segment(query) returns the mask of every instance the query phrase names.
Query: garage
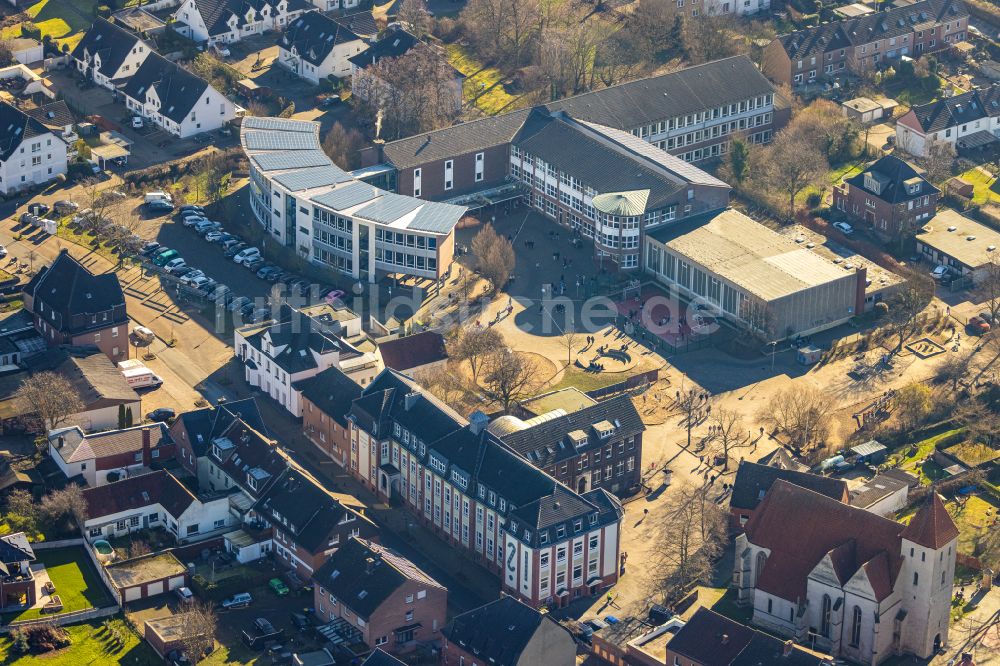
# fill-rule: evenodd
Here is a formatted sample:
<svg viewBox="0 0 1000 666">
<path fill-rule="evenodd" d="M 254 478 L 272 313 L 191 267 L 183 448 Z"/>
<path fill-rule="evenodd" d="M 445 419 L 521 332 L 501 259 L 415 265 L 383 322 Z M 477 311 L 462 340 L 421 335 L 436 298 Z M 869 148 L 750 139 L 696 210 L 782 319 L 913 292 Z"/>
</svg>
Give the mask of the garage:
<svg viewBox="0 0 1000 666">
<path fill-rule="evenodd" d="M 164 585 L 163 581 L 156 581 L 158 582 L 149 583 L 147 587 L 146 594 L 147 597 L 155 596 L 163 593 L 164 589 Z"/>
<path fill-rule="evenodd" d="M 160 595 L 168 591 L 187 585 L 187 569 L 170 551 L 113 563 L 105 567 L 105 571 L 119 598 L 124 602 L 131 602 Z"/>
<path fill-rule="evenodd" d="M 142 598 L 142 587 L 134 587 L 132 588 L 128 588 L 124 590 L 123 600 L 127 602 L 132 601 L 136 601 Z"/>
<path fill-rule="evenodd" d="M 186 575 L 172 577 L 168 582 L 168 590 L 172 591 L 186 585 Z"/>
</svg>

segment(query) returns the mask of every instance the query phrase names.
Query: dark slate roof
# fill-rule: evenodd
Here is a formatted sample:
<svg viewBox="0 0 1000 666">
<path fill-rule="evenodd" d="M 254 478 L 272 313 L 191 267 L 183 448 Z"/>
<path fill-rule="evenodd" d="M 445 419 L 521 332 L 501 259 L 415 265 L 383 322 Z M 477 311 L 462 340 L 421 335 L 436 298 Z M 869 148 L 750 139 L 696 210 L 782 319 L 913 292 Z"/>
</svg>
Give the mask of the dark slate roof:
<svg viewBox="0 0 1000 666">
<path fill-rule="evenodd" d="M 510 596 L 504 596 L 499 599 L 455 617 L 443 630 L 445 637 L 464 651 L 494 666 L 517 666 L 523 652 L 544 622 L 550 622 L 568 632 L 550 617 Z"/>
<path fill-rule="evenodd" d="M 135 45 L 141 41 L 138 36 L 123 28 L 114 24 L 102 17 L 98 17 L 72 52 L 72 57 L 77 60 L 89 60 L 97 53 L 101 59 L 101 65 L 100 72 L 110 79 L 119 69 Z"/>
<path fill-rule="evenodd" d="M 139 510 L 159 503 L 175 520 L 197 499 L 181 482 L 163 469 L 149 473 L 130 477 L 97 487 L 84 489 L 83 494 L 89 521 L 125 511 Z"/>
<path fill-rule="evenodd" d="M 531 110 L 523 109 L 496 116 L 488 117 L 417 135 L 385 144 L 384 149 L 384 158 L 398 169 L 402 170 L 430 162 L 437 161 L 484 150 L 488 148 L 508 144 L 524 123 Z"/>
<path fill-rule="evenodd" d="M 299 470 L 289 469 L 262 497 L 255 508 L 258 513 L 267 517 L 272 524 L 288 532 L 299 546 L 314 554 L 328 549 L 330 535 L 343 520 L 368 520 L 351 509 L 347 508 Z"/>
<path fill-rule="evenodd" d="M 578 120 L 592 122 L 622 130 L 630 130 L 667 119 L 685 115 L 774 92 L 774 87 L 747 56 L 740 55 L 685 68 L 677 71 L 624 83 L 550 103 L 545 106 L 553 111 L 563 110 Z"/>
<path fill-rule="evenodd" d="M 355 13 L 343 16 L 334 16 L 334 20 L 348 29 L 355 34 L 364 39 L 370 39 L 375 37 L 379 34 L 379 29 L 372 11 L 368 10 Z"/>
<path fill-rule="evenodd" d="M 598 423 L 607 422 L 615 427 L 610 437 L 615 439 L 641 434 L 645 429 L 641 417 L 628 395 L 622 395 L 562 416 L 547 420 L 524 430 L 515 431 L 501 436 L 500 440 L 507 446 L 539 467 L 547 467 L 562 460 L 602 446 L 606 440 L 599 435 L 594 427 Z M 586 437 L 575 441 L 569 433 L 582 433 Z"/>
<path fill-rule="evenodd" d="M 318 11 L 309 11 L 299 16 L 289 23 L 277 40 L 278 47 L 290 51 L 294 49 L 295 53 L 311 64 L 318 66 L 322 64 L 333 50 L 335 46 L 348 42 L 361 40 L 360 38 L 347 27 Z"/>
<path fill-rule="evenodd" d="M 705 666 L 728 666 L 750 643 L 755 633 L 753 629 L 729 619 L 706 608 L 699 608 L 669 642 L 669 650 Z"/>
<path fill-rule="evenodd" d="M 179 124 L 187 117 L 209 85 L 206 81 L 173 62 L 153 52 L 146 59 L 133 76 L 128 80 L 123 89 L 123 93 L 130 98 L 144 102 L 148 91 L 154 88 L 160 102 L 159 112 L 165 117 Z"/>
<path fill-rule="evenodd" d="M 68 356 L 54 371 L 68 379 L 78 393 L 87 410 L 139 402 L 140 398 L 133 388 L 129 386 L 118 368 L 105 354 L 97 352 L 86 356 Z"/>
<path fill-rule="evenodd" d="M 254 398 L 246 398 L 241 400 L 224 403 L 216 407 L 208 407 L 181 413 L 171 427 L 172 431 L 181 427 L 186 433 L 186 438 L 196 457 L 205 456 L 212 439 L 218 436 L 235 421 L 239 418 L 256 431 L 267 437 L 268 433 Z"/>
<path fill-rule="evenodd" d="M 0 537 L 0 563 L 7 564 L 18 563 L 24 561 L 32 561 L 36 558 L 34 552 L 26 535 L 22 532 L 18 532 Z"/>
<path fill-rule="evenodd" d="M 67 333 L 77 333 L 92 329 L 127 323 L 124 293 L 116 274 L 112 272 L 95 275 L 63 249 L 51 265 L 42 269 L 25 287 L 24 291 L 33 298 L 34 304 L 32 309 L 57 330 Z M 88 315 L 114 311 L 110 319 L 100 318 L 95 324 Z M 44 311 L 39 314 L 39 302 L 44 303 Z"/>
<path fill-rule="evenodd" d="M 301 391 L 303 397 L 312 403 L 325 414 L 343 427 L 347 428 L 347 421 L 346 417 L 351 408 L 352 402 L 361 396 L 362 388 L 336 367 L 331 367 L 314 376 L 294 383 L 294 387 Z"/>
<path fill-rule="evenodd" d="M 382 342 L 378 346 L 385 366 L 401 372 L 432 363 L 444 360 L 448 358 L 443 336 L 439 333 L 434 331 L 425 331 L 420 333 Z"/>
<path fill-rule="evenodd" d="M 887 155 L 868 167 L 864 172 L 860 173 L 845 181 L 849 185 L 860 189 L 882 200 L 892 204 L 903 203 L 928 195 L 940 194 L 940 190 L 925 179 L 921 175 L 911 164 L 893 155 Z M 870 173 L 881 185 L 880 193 L 877 194 L 865 186 L 865 173 Z M 918 191 L 912 194 L 907 191 L 905 182 L 915 178 L 920 179 L 920 187 Z"/>
<path fill-rule="evenodd" d="M 56 131 L 60 131 L 67 126 L 75 123 L 75 117 L 64 100 L 57 100 L 26 111 L 32 117 L 37 120 L 51 130 Z"/>
<path fill-rule="evenodd" d="M 404 428 L 418 435 L 427 445 L 465 426 L 468 422 L 451 408 L 420 387 L 413 380 L 387 367 L 364 390 L 363 396 L 352 404 L 351 414 L 361 418 L 363 423 L 378 423 L 380 436 L 389 434 L 383 428 L 390 427 L 393 420 Z M 414 394 L 407 409 L 406 400 L 407 394 Z"/>
<path fill-rule="evenodd" d="M 244 421 L 237 419 L 221 432 L 219 437 L 213 438 L 211 455 L 217 466 L 224 472 L 246 493 L 254 498 L 261 498 L 288 468 L 288 461 L 278 449 L 276 444 L 252 428 Z M 255 488 L 250 486 L 248 478 L 251 474 L 255 479 Z"/>
<path fill-rule="evenodd" d="M 405 663 L 388 654 L 380 648 L 376 648 L 360 666 L 405 666 Z"/>
<path fill-rule="evenodd" d="M 850 504 L 862 508 L 867 508 L 891 494 L 897 492 L 903 488 L 908 488 L 907 481 L 880 474 L 850 491 Z"/>
<path fill-rule="evenodd" d="M 968 92 L 934 101 L 927 104 L 911 107 L 913 112 L 922 130 L 926 133 L 937 131 L 986 118 L 1000 115 L 1000 84 L 995 83 L 987 88 L 972 90 Z"/>
<path fill-rule="evenodd" d="M 349 61 L 354 65 L 362 69 L 376 63 L 383 58 L 393 58 L 398 57 L 406 53 L 417 44 L 422 44 L 416 37 L 402 29 L 388 31 L 385 36 L 374 43 L 365 51 L 350 58 Z"/>
<path fill-rule="evenodd" d="M 269 358 L 290 375 L 318 367 L 311 351 L 321 355 L 337 352 L 342 359 L 360 356 L 361 352 L 338 336 L 342 325 L 326 315 L 317 317 L 282 304 L 277 320 L 266 326 L 252 325 L 245 328 L 244 339 L 253 347 Z M 273 348 L 282 348 L 277 357 L 264 353 L 263 340 L 265 336 L 269 337 Z"/>
<path fill-rule="evenodd" d="M 790 59 L 795 60 L 850 46 L 856 46 L 913 32 L 914 26 L 930 21 L 947 21 L 969 16 L 961 0 L 923 0 L 912 4 L 841 21 L 828 23 L 787 34 L 778 37 Z"/>
<path fill-rule="evenodd" d="M 847 496 L 848 487 L 845 481 L 819 475 L 743 461 L 741 462 L 734 479 L 730 504 L 732 508 L 753 509 L 759 505 L 775 481 L 781 479 L 824 495 L 838 501 L 843 501 Z"/>
<path fill-rule="evenodd" d="M 327 562 L 312 575 L 314 581 L 360 617 L 367 619 L 397 590 L 409 581 L 422 585 L 444 589 L 439 583 L 408 560 L 379 545 L 354 537 L 331 555 Z"/>
<path fill-rule="evenodd" d="M 252 16 L 252 21 L 263 20 L 262 10 L 266 7 L 271 7 L 270 15 L 274 17 L 277 13 L 277 1 L 259 0 L 196 0 L 196 6 L 203 20 L 210 35 L 217 35 L 229 32 L 230 28 L 228 22 L 231 17 L 237 16 L 237 28 L 248 24 L 247 17 Z M 288 0 L 286 12 L 300 11 L 312 6 L 304 0 Z"/>
<path fill-rule="evenodd" d="M 50 131 L 40 122 L 7 102 L 0 102 L 0 161 L 5 161 L 15 153 L 24 139 L 46 134 Z"/>
</svg>

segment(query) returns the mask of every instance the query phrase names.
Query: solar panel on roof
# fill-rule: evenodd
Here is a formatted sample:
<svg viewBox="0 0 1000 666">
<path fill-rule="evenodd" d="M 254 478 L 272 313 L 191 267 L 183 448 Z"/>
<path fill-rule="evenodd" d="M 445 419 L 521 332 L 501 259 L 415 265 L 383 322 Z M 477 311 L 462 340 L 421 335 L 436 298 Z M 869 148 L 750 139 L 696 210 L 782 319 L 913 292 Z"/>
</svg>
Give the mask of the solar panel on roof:
<svg viewBox="0 0 1000 666">
<path fill-rule="evenodd" d="M 279 130 L 297 132 L 304 132 L 311 133 L 315 131 L 316 124 L 309 121 L 305 121 L 267 117 L 246 116 L 242 122 L 243 129 Z"/>
<path fill-rule="evenodd" d="M 270 131 L 256 130 L 243 133 L 243 140 L 245 147 L 249 150 L 308 150 L 321 148 L 317 137 L 315 133 Z"/>
<path fill-rule="evenodd" d="M 385 224 L 393 222 L 421 206 L 421 201 L 410 197 L 394 194 L 386 194 L 367 206 L 353 213 L 358 217 Z"/>
<path fill-rule="evenodd" d="M 409 229 L 439 233 L 447 233 L 452 230 L 467 210 L 465 207 L 433 202 L 426 202 L 417 212 L 413 220 L 407 225 Z"/>
<path fill-rule="evenodd" d="M 341 188 L 313 197 L 313 201 L 336 210 L 343 210 L 371 200 L 381 195 L 382 191 L 369 184 L 360 182 L 354 182 Z"/>
<path fill-rule="evenodd" d="M 328 185 L 347 182 L 354 180 L 351 176 L 334 165 L 327 165 L 276 175 L 274 180 L 291 191 L 300 191 Z"/>
<path fill-rule="evenodd" d="M 330 166 L 330 159 L 320 150 L 312 150 L 308 151 L 299 151 L 264 153 L 253 155 L 251 158 L 262 171 L 266 171 Z"/>
</svg>

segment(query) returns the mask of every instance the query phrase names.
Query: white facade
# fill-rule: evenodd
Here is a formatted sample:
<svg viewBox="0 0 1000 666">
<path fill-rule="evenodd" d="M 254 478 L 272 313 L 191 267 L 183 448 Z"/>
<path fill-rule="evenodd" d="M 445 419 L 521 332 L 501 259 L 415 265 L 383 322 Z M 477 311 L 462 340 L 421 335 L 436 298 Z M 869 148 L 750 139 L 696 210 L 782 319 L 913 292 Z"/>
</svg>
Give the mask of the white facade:
<svg viewBox="0 0 1000 666">
<path fill-rule="evenodd" d="M 310 0 L 311 3 L 317 8 L 322 11 L 351 10 L 356 9 L 360 4 L 360 0 Z"/>
<path fill-rule="evenodd" d="M 47 133 L 21 140 L 20 144 L 9 157 L 0 164 L 0 191 L 7 194 L 26 188 L 44 184 L 54 179 L 60 174 L 65 174 L 67 170 L 67 144 L 56 134 L 47 131 Z M 115 422 L 117 424 L 117 411 Z"/>
<path fill-rule="evenodd" d="M 84 533 L 89 541 L 122 536 L 145 529 L 162 528 L 167 530 L 181 541 L 197 541 L 217 535 L 220 531 L 232 529 L 237 522 L 229 510 L 229 501 L 227 495 L 202 502 L 196 498 L 180 516 L 172 516 L 161 504 L 155 502 L 141 508 L 88 518 L 84 524 Z"/>
<path fill-rule="evenodd" d="M 770 0 L 703 0 L 702 12 L 707 15 L 718 16 L 716 15 L 735 14 L 741 16 L 753 15 L 770 9 Z M 694 10 L 697 6 L 697 0 L 691 3 Z"/>
<path fill-rule="evenodd" d="M 174 14 L 174 19 L 186 25 L 188 29 L 183 31 L 187 37 L 197 42 L 207 42 L 211 44 L 221 44 L 234 43 L 250 36 L 262 34 L 269 30 L 280 30 L 289 22 L 302 13 L 302 10 L 288 12 L 287 0 L 280 0 L 275 4 L 262 4 L 259 12 L 249 5 L 245 5 L 247 12 L 242 21 L 233 13 L 226 20 L 225 29 L 211 36 L 196 0 L 185 0 Z"/>
<path fill-rule="evenodd" d="M 987 131 L 1000 138 L 1000 113 L 932 132 L 923 132 L 911 112 L 898 121 L 896 127 L 896 143 L 899 148 L 916 157 L 926 157 L 932 143 L 936 141 L 945 143 L 957 150 L 959 140 L 976 132 Z"/>
<path fill-rule="evenodd" d="M 356 39 L 335 45 L 320 64 L 313 65 L 300 55 L 294 45 L 289 49 L 279 46 L 278 57 L 278 63 L 299 77 L 316 85 L 331 75 L 341 79 L 352 75 L 352 65 L 348 59 L 368 49 L 367 43 L 360 39 Z"/>
<path fill-rule="evenodd" d="M 68 418 L 67 422 L 77 425 L 87 432 L 116 429 L 119 425 L 119 409 L 117 405 L 92 409 L 75 414 Z M 126 409 L 131 409 L 133 414 L 137 416 L 141 414 L 141 399 L 125 404 Z"/>
<path fill-rule="evenodd" d="M 134 114 L 139 115 L 168 132 L 182 139 L 188 138 L 198 134 L 219 129 L 237 116 L 237 106 L 210 85 L 207 85 L 199 100 L 179 123 L 161 113 L 163 105 L 159 97 L 155 86 L 144 91 L 144 99 L 126 98 L 126 105 Z"/>
<path fill-rule="evenodd" d="M 131 77 L 138 69 L 154 49 L 141 40 L 137 40 L 132 48 L 117 70 L 109 75 L 101 72 L 102 61 L 100 53 L 84 53 L 83 58 L 76 58 L 75 61 L 77 70 L 85 75 L 89 74 L 90 78 L 98 85 L 111 90 L 115 90 L 115 82 Z"/>
</svg>

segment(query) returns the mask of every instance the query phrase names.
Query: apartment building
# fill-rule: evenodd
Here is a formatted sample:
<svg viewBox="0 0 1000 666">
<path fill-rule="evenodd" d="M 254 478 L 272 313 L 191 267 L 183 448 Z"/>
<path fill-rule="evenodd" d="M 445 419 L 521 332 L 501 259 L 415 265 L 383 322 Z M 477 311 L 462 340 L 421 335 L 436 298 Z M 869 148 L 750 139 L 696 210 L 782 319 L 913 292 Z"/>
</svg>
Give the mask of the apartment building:
<svg viewBox="0 0 1000 666">
<path fill-rule="evenodd" d="M 349 468 L 351 439 L 350 425 L 346 418 L 352 402 L 362 394 L 361 386 L 335 367 L 331 367 L 314 376 L 296 383 L 301 394 L 303 424 L 303 435 L 324 454 L 344 469 Z"/>
<path fill-rule="evenodd" d="M 776 37 L 765 49 L 761 69 L 771 80 L 784 85 L 795 86 L 825 82 L 833 78 L 848 75 L 865 75 L 889 66 L 905 56 L 915 58 L 942 50 L 966 38 L 969 14 L 961 0 L 922 0 L 855 18 L 826 23 Z"/>
<path fill-rule="evenodd" d="M 280 30 L 312 6 L 305 0 L 184 0 L 173 15 L 175 31 L 197 42 L 206 42 L 210 44 L 221 44 L 234 43 L 251 36 L 260 35 L 269 30 Z"/>
<path fill-rule="evenodd" d="M 1000 84 L 995 83 L 987 87 L 974 89 L 968 92 L 943 98 L 923 105 L 914 106 L 896 122 L 896 141 L 899 148 L 916 157 L 926 157 L 933 142 L 949 144 L 958 153 L 963 154 L 984 148 L 994 148 L 1000 137 Z"/>
<path fill-rule="evenodd" d="M 148 56 L 156 51 L 135 34 L 117 25 L 102 17 L 97 17 L 91 27 L 72 51 L 71 57 L 77 70 L 87 79 L 104 88 L 113 89 L 135 74 Z"/>
<path fill-rule="evenodd" d="M 354 402 L 348 417 L 352 425 L 351 472 L 384 499 L 398 502 L 435 534 L 502 578 L 501 590 L 535 607 L 562 606 L 579 597 L 596 595 L 617 581 L 619 570 L 619 536 L 623 511 L 617 499 L 601 487 L 578 495 L 488 435 L 486 417 L 478 412 L 470 423 L 403 375 L 387 368 Z"/>
<path fill-rule="evenodd" d="M 67 144 L 60 136 L 42 123 L 11 104 L 0 101 L 0 139 L 2 143 L 0 150 L 0 192 L 8 194 L 49 182 L 67 171 Z"/>
</svg>

